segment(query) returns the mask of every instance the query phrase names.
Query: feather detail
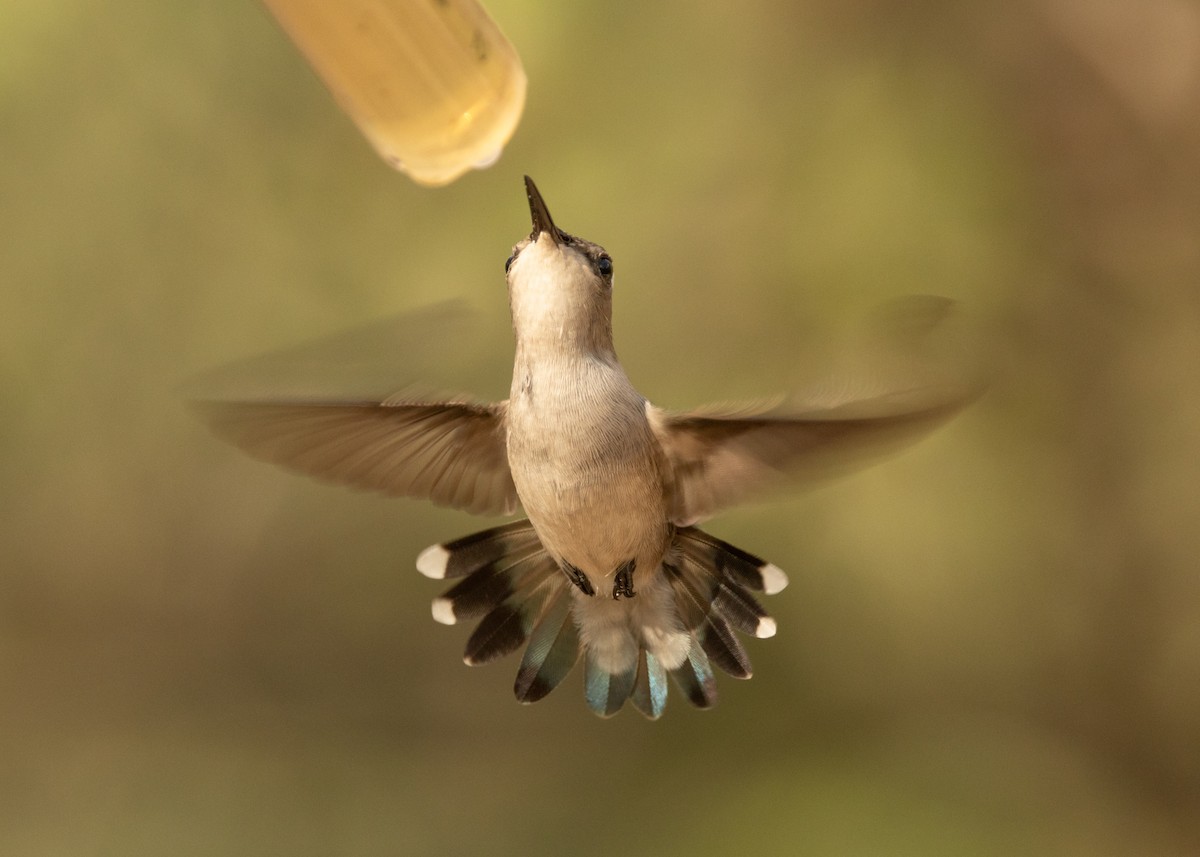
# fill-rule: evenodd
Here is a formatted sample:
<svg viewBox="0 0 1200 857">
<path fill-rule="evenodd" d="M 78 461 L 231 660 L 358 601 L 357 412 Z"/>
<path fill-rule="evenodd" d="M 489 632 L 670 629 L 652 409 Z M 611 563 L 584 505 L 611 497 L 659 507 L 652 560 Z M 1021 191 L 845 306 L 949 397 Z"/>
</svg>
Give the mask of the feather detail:
<svg viewBox="0 0 1200 857">
<path fill-rule="evenodd" d="M 698 635 L 699 642 L 711 661 L 734 678 L 749 679 L 752 674 L 750 659 L 741 643 L 728 624 L 721 616 L 714 612 L 707 617 L 702 636 Z"/>
<path fill-rule="evenodd" d="M 435 601 L 435 614 L 447 619 L 446 624 L 453 624 L 459 621 L 480 617 L 545 574 L 548 568 L 557 568 L 540 545 L 530 548 L 525 548 L 519 554 L 502 557 L 486 564 L 461 580 Z"/>
<path fill-rule="evenodd" d="M 513 594 L 485 615 L 468 640 L 463 660 L 469 665 L 478 665 L 489 662 L 513 651 L 526 642 L 549 597 L 565 585 L 565 581 L 555 562 L 547 554 L 541 554 L 513 586 Z"/>
<path fill-rule="evenodd" d="M 632 669 L 619 673 L 611 673 L 601 667 L 590 657 L 585 657 L 585 695 L 588 705 L 594 713 L 602 717 L 611 717 L 619 711 L 634 689 L 637 670 L 636 666 Z"/>
<path fill-rule="evenodd" d="M 753 596 L 735 583 L 722 579 L 713 602 L 713 609 L 718 613 L 735 629 L 760 638 L 767 638 L 775 634 L 775 623 Z"/>
<path fill-rule="evenodd" d="M 662 715 L 666 704 L 668 689 L 666 672 L 653 654 L 643 649 L 639 653 L 638 667 L 634 687 L 630 695 L 631 701 L 638 711 L 651 720 L 656 720 Z"/>
<path fill-rule="evenodd" d="M 715 664 L 736 678 L 750 678 L 751 666 L 748 654 L 716 607 L 715 600 L 721 585 L 713 570 L 703 567 L 686 554 L 681 554 L 678 564 L 664 564 L 664 571 L 676 594 L 677 610 L 704 650 Z"/>
<path fill-rule="evenodd" d="M 693 631 L 703 626 L 709 613 L 719 585 L 719 580 L 710 562 L 707 566 L 682 551 L 676 562 L 663 562 L 663 571 L 674 593 L 676 611 L 685 629 Z"/>
<path fill-rule="evenodd" d="M 736 678 L 746 679 L 752 675 L 751 659 L 733 629 L 759 637 L 771 637 L 775 632 L 776 624 L 747 589 L 771 593 L 779 591 L 786 583 L 786 576 L 776 566 L 691 526 L 676 530 L 676 551 L 673 561 L 664 562 L 664 572 L 674 592 L 678 615 L 710 662 Z M 689 682 L 688 689 L 700 699 L 708 700 L 703 683 Z"/>
<path fill-rule="evenodd" d="M 855 398 L 844 396 L 824 407 L 812 407 L 793 412 L 777 407 L 754 413 L 741 409 L 717 415 L 709 410 L 675 415 L 647 403 L 646 416 L 664 451 L 671 470 L 671 520 L 682 525 L 696 524 L 739 502 L 784 484 L 809 485 L 859 469 L 909 444 L 943 423 L 983 391 L 979 378 L 948 379 L 931 374 L 923 381 L 911 379 L 897 386 Z"/>
<path fill-rule="evenodd" d="M 512 514 L 518 504 L 505 449 L 506 403 L 480 404 L 459 401 L 425 402 L 388 400 L 355 402 L 263 401 L 237 402 L 197 401 L 194 408 L 215 433 L 255 457 L 314 477 L 364 490 L 379 491 L 391 496 L 419 497 L 476 514 Z"/>
<path fill-rule="evenodd" d="M 552 596 L 564 589 L 565 581 L 556 563 L 545 551 L 528 521 L 524 520 L 491 529 L 426 549 L 418 558 L 417 567 L 429 577 L 459 579 L 457 583 L 433 602 L 432 612 L 435 619 L 445 625 L 483 616 L 467 642 L 464 661 L 471 666 L 492 661 L 520 647 L 529 637 Z"/>
<path fill-rule="evenodd" d="M 676 531 L 676 542 L 683 551 L 702 565 L 712 565 L 720 577 L 746 588 L 770 594 L 776 594 L 787 586 L 787 577 L 778 567 L 693 527 L 684 527 Z"/>
<path fill-rule="evenodd" d="M 569 586 L 560 586 L 558 593 L 552 599 L 532 632 L 515 681 L 514 692 L 518 701 L 526 704 L 536 702 L 551 692 L 574 667 L 580 651 L 578 630 L 571 616 L 571 592 Z"/>
<path fill-rule="evenodd" d="M 717 698 L 716 683 L 708 657 L 701 646 L 694 641 L 687 659 L 677 668 L 671 671 L 672 677 L 691 703 L 698 708 L 706 709 L 715 705 Z"/>
<path fill-rule="evenodd" d="M 463 660 L 469 667 L 489 663 L 519 648 L 528 638 L 533 622 L 521 603 L 504 602 L 485 615 L 469 638 L 464 653 Z"/>
<path fill-rule="evenodd" d="M 475 533 L 444 544 L 435 545 L 425 550 L 418 556 L 417 565 L 422 574 L 433 579 L 448 579 L 466 576 L 503 557 L 521 552 L 526 548 L 540 548 L 541 544 L 529 521 L 523 519 L 509 524 Z"/>
</svg>

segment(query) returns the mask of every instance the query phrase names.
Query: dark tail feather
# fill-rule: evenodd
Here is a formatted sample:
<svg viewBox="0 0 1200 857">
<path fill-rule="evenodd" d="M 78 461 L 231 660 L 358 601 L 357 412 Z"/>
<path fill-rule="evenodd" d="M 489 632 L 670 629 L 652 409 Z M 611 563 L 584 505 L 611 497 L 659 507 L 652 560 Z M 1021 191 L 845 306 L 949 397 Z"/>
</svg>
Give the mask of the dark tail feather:
<svg viewBox="0 0 1200 857">
<path fill-rule="evenodd" d="M 769 595 L 777 593 L 787 586 L 787 577 L 778 567 L 693 527 L 677 529 L 677 544 L 688 554 L 704 565 L 710 565 L 721 579 L 745 588 L 763 592 Z"/>
<path fill-rule="evenodd" d="M 577 661 L 580 649 L 578 631 L 570 613 L 571 595 L 568 587 L 560 587 L 531 634 L 529 643 L 519 669 L 514 687 L 516 698 L 523 703 L 532 703 L 541 699 L 554 689 L 569 672 Z"/>
<path fill-rule="evenodd" d="M 721 582 L 709 567 L 702 566 L 684 552 L 675 564 L 664 564 L 664 571 L 675 593 L 675 603 L 681 619 L 716 665 L 736 678 L 750 678 L 751 664 L 747 653 L 716 606 L 716 600 L 720 592 Z"/>
<path fill-rule="evenodd" d="M 501 558 L 519 554 L 526 550 L 541 550 L 541 544 L 528 520 L 521 520 L 509 524 L 475 533 L 447 543 L 429 547 L 418 556 L 417 567 L 422 574 L 433 579 L 448 579 L 466 576 Z"/>
<path fill-rule="evenodd" d="M 738 630 L 759 638 L 768 638 L 774 635 L 776 628 L 775 621 L 770 617 L 753 596 L 735 583 L 722 580 L 712 606 L 731 625 Z"/>
<path fill-rule="evenodd" d="M 533 578 L 539 577 L 545 569 L 548 558 L 539 543 L 532 547 L 522 546 L 515 552 L 493 559 L 464 577 L 435 601 L 433 607 L 435 619 L 448 624 L 483 616 L 516 593 Z"/>
<path fill-rule="evenodd" d="M 711 661 L 734 678 L 749 679 L 753 673 L 748 654 L 726 621 L 715 612 L 707 618 L 704 636 L 698 640 Z"/>
<path fill-rule="evenodd" d="M 450 625 L 465 619 L 482 618 L 467 642 L 464 660 L 471 665 L 487 663 L 513 651 L 526 642 L 549 601 L 565 587 L 565 579 L 554 560 L 546 553 L 528 521 L 522 520 L 428 548 L 417 559 L 418 570 L 433 578 L 462 578 L 457 584 L 433 602 L 432 613 L 437 621 Z"/>
<path fill-rule="evenodd" d="M 711 605 L 728 623 L 739 630 L 760 638 L 768 638 L 774 635 L 777 625 L 747 589 L 775 594 L 787 586 L 787 577 L 778 567 L 697 529 L 690 527 L 679 529 L 676 534 L 676 544 L 683 555 L 699 567 L 699 574 L 711 576 L 708 591 L 712 592 Z"/>
<path fill-rule="evenodd" d="M 716 683 L 709 660 L 702 646 L 693 642 L 688 658 L 677 668 L 671 671 L 671 675 L 690 702 L 695 706 L 702 709 L 710 708 L 716 703 L 717 695 Z"/>
<path fill-rule="evenodd" d="M 692 527 L 676 530 L 677 553 L 663 565 L 673 591 L 680 620 L 693 634 L 693 645 L 687 661 L 671 673 L 693 704 L 706 709 L 716 702 L 716 689 L 712 674 L 713 664 L 736 678 L 750 678 L 752 671 L 749 656 L 733 629 L 759 637 L 771 637 L 775 632 L 775 623 L 748 590 L 773 594 L 786 586 L 787 578 L 776 566 Z"/>
<path fill-rule="evenodd" d="M 652 720 L 658 719 L 664 711 L 668 692 L 666 672 L 654 655 L 642 649 L 640 653 L 634 687 L 630 696 L 632 703 L 643 715 Z"/>
<path fill-rule="evenodd" d="M 505 602 L 484 617 L 467 640 L 467 647 L 462 654 L 463 663 L 473 667 L 487 664 L 511 652 L 515 652 L 529 637 L 529 630 L 534 627 L 532 619 L 523 609 L 524 605 Z"/>
</svg>

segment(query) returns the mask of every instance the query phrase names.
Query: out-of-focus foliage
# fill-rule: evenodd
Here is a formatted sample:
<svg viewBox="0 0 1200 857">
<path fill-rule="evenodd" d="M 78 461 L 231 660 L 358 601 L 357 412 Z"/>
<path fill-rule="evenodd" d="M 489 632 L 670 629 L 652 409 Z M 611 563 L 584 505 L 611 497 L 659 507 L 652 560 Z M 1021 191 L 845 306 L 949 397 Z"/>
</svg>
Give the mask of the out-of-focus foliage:
<svg viewBox="0 0 1200 857">
<path fill-rule="evenodd" d="M 1200 846 L 1200 112 L 1200 11 L 1181 0 L 975 4 L 878 2 L 553 4 L 498 0 L 487 5 L 521 53 L 531 82 L 525 121 L 498 165 L 437 192 L 418 188 L 380 163 L 261 8 L 248 0 L 187 4 L 20 0 L 0 7 L 0 539 L 0 852 L 7 854 L 723 854 L 1184 854 Z M 637 384 L 668 406 L 761 394 L 790 377 L 790 355 L 882 299 L 916 291 L 954 296 L 996 331 L 999 374 L 991 393 L 949 427 L 896 460 L 827 488 L 724 516 L 711 529 L 789 570 L 793 585 L 770 603 L 781 633 L 749 647 L 758 673 L 751 683 L 723 682 L 717 710 L 697 714 L 676 698 L 655 725 L 628 712 L 606 723 L 587 713 L 575 679 L 531 709 L 511 701 L 512 662 L 472 671 L 458 661 L 464 633 L 432 624 L 426 604 L 439 590 L 412 569 L 418 549 L 487 524 L 416 503 L 355 495 L 274 471 L 216 443 L 188 414 L 177 387 L 208 368 L 450 297 L 469 300 L 495 324 L 464 346 L 465 387 L 499 395 L 511 350 L 501 264 L 529 225 L 519 176 L 533 174 L 562 227 L 607 245 L 617 262 L 617 345 Z"/>
</svg>

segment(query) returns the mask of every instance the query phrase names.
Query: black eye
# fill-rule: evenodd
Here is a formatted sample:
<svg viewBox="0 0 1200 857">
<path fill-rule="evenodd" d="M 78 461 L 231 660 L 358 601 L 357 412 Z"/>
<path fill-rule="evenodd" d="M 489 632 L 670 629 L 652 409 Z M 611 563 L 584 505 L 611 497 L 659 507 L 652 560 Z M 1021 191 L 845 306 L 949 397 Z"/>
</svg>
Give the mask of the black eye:
<svg viewBox="0 0 1200 857">
<path fill-rule="evenodd" d="M 602 276 L 607 278 L 612 276 L 613 270 L 613 264 L 611 258 L 607 255 L 603 255 L 598 258 L 596 265 L 598 273 Z"/>
<path fill-rule="evenodd" d="M 508 257 L 505 263 L 505 273 L 507 274 L 517 254 L 513 254 Z"/>
</svg>

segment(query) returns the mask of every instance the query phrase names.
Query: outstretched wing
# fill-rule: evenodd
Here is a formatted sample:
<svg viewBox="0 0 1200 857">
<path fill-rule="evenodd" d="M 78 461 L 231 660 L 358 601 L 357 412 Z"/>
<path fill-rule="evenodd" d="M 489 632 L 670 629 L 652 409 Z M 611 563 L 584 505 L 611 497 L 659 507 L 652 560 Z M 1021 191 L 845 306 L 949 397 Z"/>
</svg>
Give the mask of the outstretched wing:
<svg viewBox="0 0 1200 857">
<path fill-rule="evenodd" d="M 758 493 L 786 483 L 807 483 L 830 478 L 865 465 L 913 441 L 951 417 L 975 395 L 969 393 L 918 389 L 862 400 L 827 409 L 791 413 L 775 410 L 672 414 L 647 403 L 647 416 L 666 454 L 672 473 L 671 508 L 674 522 L 689 526 Z"/>
<path fill-rule="evenodd" d="M 217 435 L 258 458 L 315 477 L 364 490 L 423 499 L 476 514 L 512 514 L 519 504 L 507 460 L 504 420 L 507 403 L 387 401 L 346 403 L 266 402 L 198 402 L 195 407 Z"/>
</svg>

